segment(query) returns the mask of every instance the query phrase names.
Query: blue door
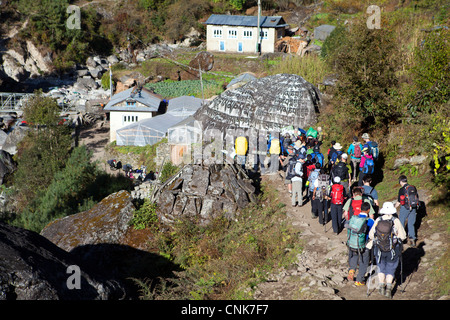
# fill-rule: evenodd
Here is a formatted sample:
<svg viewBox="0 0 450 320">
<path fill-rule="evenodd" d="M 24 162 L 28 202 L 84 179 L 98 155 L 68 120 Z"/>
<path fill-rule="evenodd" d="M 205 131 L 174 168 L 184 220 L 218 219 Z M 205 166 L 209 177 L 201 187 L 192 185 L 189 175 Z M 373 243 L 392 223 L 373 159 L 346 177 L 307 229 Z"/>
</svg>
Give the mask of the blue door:
<svg viewBox="0 0 450 320">
<path fill-rule="evenodd" d="M 238 52 L 243 52 L 243 43 L 242 42 L 238 42 Z"/>
<path fill-rule="evenodd" d="M 224 41 L 220 41 L 219 46 L 219 50 L 221 51 L 225 51 L 225 42 Z"/>
</svg>

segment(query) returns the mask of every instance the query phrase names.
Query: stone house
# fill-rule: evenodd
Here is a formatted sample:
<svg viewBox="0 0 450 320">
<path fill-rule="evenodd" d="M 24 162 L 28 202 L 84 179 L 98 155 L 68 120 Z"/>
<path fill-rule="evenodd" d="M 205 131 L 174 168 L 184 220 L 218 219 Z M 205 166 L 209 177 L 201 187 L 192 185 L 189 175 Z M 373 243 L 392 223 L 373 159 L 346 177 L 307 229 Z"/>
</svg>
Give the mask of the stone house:
<svg viewBox="0 0 450 320">
<path fill-rule="evenodd" d="M 205 23 L 206 29 L 207 51 L 211 51 L 245 53 L 257 53 L 258 45 L 257 47 L 258 39 L 257 35 L 258 17 L 256 16 L 224 15 L 220 15 L 212 14 Z M 281 16 L 261 16 L 260 22 L 261 34 L 260 45 L 261 53 L 272 53 L 276 51 L 275 46 L 275 42 L 284 36 L 288 25 Z"/>
</svg>

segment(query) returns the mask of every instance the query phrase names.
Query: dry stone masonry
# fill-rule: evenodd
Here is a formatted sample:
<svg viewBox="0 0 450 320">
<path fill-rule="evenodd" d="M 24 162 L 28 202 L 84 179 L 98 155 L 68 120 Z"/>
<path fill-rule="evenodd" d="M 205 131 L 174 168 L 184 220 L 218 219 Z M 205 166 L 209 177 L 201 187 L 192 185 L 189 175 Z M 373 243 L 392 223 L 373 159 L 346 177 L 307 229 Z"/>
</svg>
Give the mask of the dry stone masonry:
<svg viewBox="0 0 450 320">
<path fill-rule="evenodd" d="M 210 103 L 198 110 L 194 117 L 202 122 L 204 130 L 212 128 L 218 129 L 223 132 L 227 129 L 248 129 L 253 128 L 257 130 L 274 131 L 280 132 L 282 128 L 291 125 L 302 128 L 316 123 L 316 112 L 319 112 L 320 102 L 319 91 L 311 84 L 298 75 L 288 74 L 279 74 L 251 81 L 239 88 L 226 91 L 216 98 Z"/>
<path fill-rule="evenodd" d="M 163 184 L 155 193 L 153 197 L 158 206 L 158 214 L 162 222 L 170 224 L 180 217 L 194 217 L 199 218 L 201 223 L 206 224 L 216 217 L 224 214 L 226 218 L 233 219 L 240 209 L 244 208 L 250 203 L 256 200 L 255 195 L 256 190 L 251 181 L 239 167 L 231 164 L 205 166 L 189 164 L 183 167 L 183 169 Z"/>
</svg>

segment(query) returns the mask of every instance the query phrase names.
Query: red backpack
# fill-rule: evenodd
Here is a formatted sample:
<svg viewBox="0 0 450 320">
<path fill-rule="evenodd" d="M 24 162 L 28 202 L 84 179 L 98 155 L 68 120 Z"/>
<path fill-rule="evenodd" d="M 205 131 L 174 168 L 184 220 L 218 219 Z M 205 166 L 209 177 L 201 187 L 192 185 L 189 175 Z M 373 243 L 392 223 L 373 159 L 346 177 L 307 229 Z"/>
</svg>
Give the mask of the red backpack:
<svg viewBox="0 0 450 320">
<path fill-rule="evenodd" d="M 351 201 L 349 209 L 349 220 L 352 216 L 353 215 L 359 215 L 361 212 L 361 206 L 363 202 L 363 199 L 358 200 L 352 199 L 351 200 Z"/>
<path fill-rule="evenodd" d="M 354 157 L 357 158 L 361 158 L 361 151 L 360 144 L 358 144 L 354 146 Z"/>
<path fill-rule="evenodd" d="M 331 203 L 333 204 L 342 205 L 344 201 L 344 186 L 340 184 L 333 184 L 331 188 Z"/>
</svg>

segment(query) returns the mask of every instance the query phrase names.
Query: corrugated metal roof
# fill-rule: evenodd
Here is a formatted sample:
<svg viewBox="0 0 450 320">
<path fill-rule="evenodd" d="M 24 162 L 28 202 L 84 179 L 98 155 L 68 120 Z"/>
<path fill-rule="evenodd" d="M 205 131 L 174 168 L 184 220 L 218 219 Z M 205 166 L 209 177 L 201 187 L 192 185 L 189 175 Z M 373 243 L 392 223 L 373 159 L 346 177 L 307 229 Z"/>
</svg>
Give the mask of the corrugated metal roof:
<svg viewBox="0 0 450 320">
<path fill-rule="evenodd" d="M 134 87 L 116 94 L 115 94 L 105 107 L 104 110 L 117 111 L 158 111 L 161 101 L 161 99 L 147 90 L 143 89 L 139 92 L 132 94 Z M 148 107 L 124 106 L 115 106 L 124 101 L 130 97 Z"/>
<path fill-rule="evenodd" d="M 220 15 L 212 14 L 204 24 L 217 25 L 244 26 L 253 27 L 257 27 L 258 17 L 256 16 L 227 15 Z M 281 27 L 288 26 L 284 20 L 281 16 L 261 16 L 261 27 L 268 28 Z"/>
</svg>

